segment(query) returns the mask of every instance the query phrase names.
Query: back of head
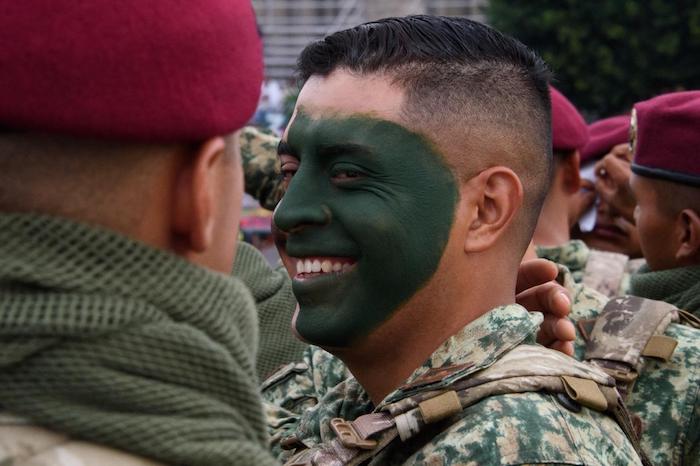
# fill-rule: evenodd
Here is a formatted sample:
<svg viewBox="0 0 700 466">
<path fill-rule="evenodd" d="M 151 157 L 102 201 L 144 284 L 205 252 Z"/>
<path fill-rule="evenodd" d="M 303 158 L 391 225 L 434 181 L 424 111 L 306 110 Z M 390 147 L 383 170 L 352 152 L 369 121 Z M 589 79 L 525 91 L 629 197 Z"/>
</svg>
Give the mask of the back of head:
<svg viewBox="0 0 700 466">
<path fill-rule="evenodd" d="M 563 244 L 568 240 L 573 207 L 575 198 L 581 186 L 578 154 L 580 150 L 586 143 L 589 137 L 587 127 L 583 118 L 574 105 L 560 92 L 552 86 L 549 86 L 552 114 L 552 142 L 554 158 L 554 175 L 533 236 L 533 242 L 539 246 L 551 246 Z"/>
<path fill-rule="evenodd" d="M 108 204 L 121 210 L 120 201 L 135 200 L 158 182 L 149 178 L 158 163 L 175 154 L 183 155 L 208 138 L 230 134 L 244 125 L 255 109 L 262 79 L 261 43 L 249 0 L 204 0 L 194 8 L 186 2 L 128 0 L 116 3 L 106 0 L 29 0 L 4 4 L 0 22 L 0 43 L 13 45 L 0 48 L 0 196 L 0 211 L 36 211 L 91 220 L 118 210 L 102 208 Z M 119 216 L 125 218 L 137 213 L 122 210 Z"/>
<path fill-rule="evenodd" d="M 552 144 L 554 153 L 563 155 L 582 150 L 589 140 L 589 135 L 587 126 L 582 116 L 574 105 L 560 92 L 552 86 L 550 86 L 552 113 Z"/>
<path fill-rule="evenodd" d="M 194 8 L 187 2 L 125 0 L 116 3 L 109 0 L 28 0 L 20 2 L 5 2 L 0 19 L 0 43 L 13 45 L 0 48 L 0 128 L 101 138 L 124 141 L 173 142 L 200 141 L 215 135 L 227 134 L 243 126 L 255 109 L 262 79 L 261 46 L 250 1 L 241 0 L 204 0 Z"/>
<path fill-rule="evenodd" d="M 525 216 L 522 220 L 523 238 L 529 239 L 548 186 L 551 170 L 550 106 L 548 85 L 549 73 L 545 63 L 533 52 L 519 42 L 485 25 L 463 18 L 423 16 L 384 19 L 335 33 L 306 47 L 300 56 L 298 66 L 302 82 L 314 75 L 326 76 L 338 68 L 361 75 L 379 75 L 387 77 L 404 91 L 406 96 L 402 117 L 408 127 L 427 136 L 435 142 L 460 179 L 464 180 L 489 167 L 499 165 L 509 166 L 519 175 L 525 188 Z"/>
</svg>

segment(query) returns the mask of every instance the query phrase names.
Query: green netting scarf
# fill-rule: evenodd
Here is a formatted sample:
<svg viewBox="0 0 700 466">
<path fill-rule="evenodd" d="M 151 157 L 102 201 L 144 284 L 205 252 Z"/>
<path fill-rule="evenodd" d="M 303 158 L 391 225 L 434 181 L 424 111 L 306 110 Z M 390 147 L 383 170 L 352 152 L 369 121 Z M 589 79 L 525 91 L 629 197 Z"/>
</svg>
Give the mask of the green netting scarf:
<svg viewBox="0 0 700 466">
<path fill-rule="evenodd" d="M 100 443 L 171 464 L 204 465 L 246 465 L 275 464 L 267 452 L 265 429 L 254 366 L 257 335 L 255 308 L 249 292 L 240 281 L 195 266 L 168 253 L 148 247 L 111 232 L 45 216 L 3 213 L 0 217 L 0 405 L 6 410 L 32 419 L 38 424 L 85 440 Z"/>
<path fill-rule="evenodd" d="M 656 271 L 651 271 L 646 264 L 639 271 L 630 277 L 630 294 L 646 298 L 665 301 L 700 317 L 700 266 L 695 266 Z"/>
</svg>

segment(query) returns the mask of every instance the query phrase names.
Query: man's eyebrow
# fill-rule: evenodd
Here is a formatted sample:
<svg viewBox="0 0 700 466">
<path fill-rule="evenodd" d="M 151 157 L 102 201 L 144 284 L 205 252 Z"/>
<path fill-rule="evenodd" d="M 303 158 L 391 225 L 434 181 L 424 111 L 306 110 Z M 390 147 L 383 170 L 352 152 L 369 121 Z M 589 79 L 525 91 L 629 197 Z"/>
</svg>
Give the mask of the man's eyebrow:
<svg viewBox="0 0 700 466">
<path fill-rule="evenodd" d="M 280 155 L 293 155 L 293 152 L 291 146 L 284 140 L 280 140 L 280 141 L 277 147 L 277 154 Z"/>
<path fill-rule="evenodd" d="M 367 147 L 359 144 L 349 143 L 339 143 L 337 144 L 333 144 L 323 145 L 318 148 L 317 152 L 320 156 L 327 157 L 344 154 L 347 155 L 366 155 L 371 154 L 372 151 Z"/>
</svg>

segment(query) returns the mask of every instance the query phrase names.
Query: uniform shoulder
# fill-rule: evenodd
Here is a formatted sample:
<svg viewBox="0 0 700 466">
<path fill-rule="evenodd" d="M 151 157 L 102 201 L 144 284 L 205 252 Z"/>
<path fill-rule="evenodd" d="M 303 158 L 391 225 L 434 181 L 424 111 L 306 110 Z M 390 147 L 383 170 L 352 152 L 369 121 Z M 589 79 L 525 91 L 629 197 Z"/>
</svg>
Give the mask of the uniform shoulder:
<svg viewBox="0 0 700 466">
<path fill-rule="evenodd" d="M 478 465 L 527 464 L 583 464 L 630 465 L 639 464 L 638 458 L 627 438 L 612 418 L 584 407 L 578 412 L 573 412 L 559 404 L 551 394 L 535 393 L 509 394 L 489 397 L 465 410 L 460 419 L 428 442 L 409 458 L 406 464 L 471 464 Z"/>
<path fill-rule="evenodd" d="M 350 377 L 350 373 L 342 361 L 319 347 L 311 345 L 304 352 L 303 359 L 299 362 L 287 364 L 269 377 L 261 386 L 263 398 L 269 403 L 289 409 L 297 412 L 301 405 L 308 408 L 314 405 L 334 387 Z"/>
</svg>

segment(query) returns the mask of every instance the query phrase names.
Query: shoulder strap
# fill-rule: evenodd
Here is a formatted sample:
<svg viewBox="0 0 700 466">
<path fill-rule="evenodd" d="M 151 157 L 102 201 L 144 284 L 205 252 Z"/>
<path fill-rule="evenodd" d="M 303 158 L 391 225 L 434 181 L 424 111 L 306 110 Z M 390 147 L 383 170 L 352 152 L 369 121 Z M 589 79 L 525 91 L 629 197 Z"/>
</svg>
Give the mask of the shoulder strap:
<svg viewBox="0 0 700 466">
<path fill-rule="evenodd" d="M 490 396 L 517 393 L 545 391 L 600 412 L 607 412 L 616 420 L 630 440 L 645 466 L 650 464 L 642 450 L 631 420 L 611 377 L 594 367 L 574 360 L 560 353 L 536 345 L 520 345 L 489 367 L 464 378 L 454 378 L 454 374 L 463 371 L 463 366 L 450 366 L 431 370 L 415 381 L 398 389 L 407 396 L 383 407 L 381 411 L 361 416 L 353 421 L 333 419 L 330 424 L 337 437 L 331 441 L 300 451 L 285 464 L 289 466 L 356 466 L 376 456 L 397 438 L 405 442 L 429 426 L 451 418 L 470 406 Z M 453 379 L 447 387 L 441 382 L 447 379 Z"/>
<path fill-rule="evenodd" d="M 635 381 L 643 364 L 643 357 L 650 357 L 667 360 L 671 357 L 677 344 L 675 340 L 663 335 L 669 323 L 678 321 L 678 308 L 665 302 L 630 296 L 612 298 L 604 308 L 602 313 L 596 320 L 589 334 L 584 357 L 585 360 L 601 368 L 616 380 L 617 388 L 625 399 L 632 390 Z"/>
<path fill-rule="evenodd" d="M 618 253 L 602 251 L 591 249 L 586 264 L 583 275 L 583 284 L 602 293 L 608 297 L 612 297 L 618 295 L 620 286 L 629 260 L 628 256 Z"/>
</svg>

